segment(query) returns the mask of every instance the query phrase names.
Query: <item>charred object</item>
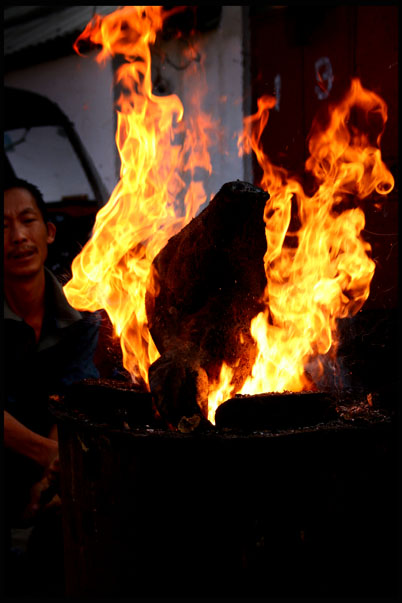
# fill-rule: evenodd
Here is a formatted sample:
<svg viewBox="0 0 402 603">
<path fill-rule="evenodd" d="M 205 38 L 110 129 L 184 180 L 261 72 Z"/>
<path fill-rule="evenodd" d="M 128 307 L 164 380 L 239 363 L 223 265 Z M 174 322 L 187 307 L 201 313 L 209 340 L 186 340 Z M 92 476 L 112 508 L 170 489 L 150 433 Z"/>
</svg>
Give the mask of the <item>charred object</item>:
<svg viewBox="0 0 402 603">
<path fill-rule="evenodd" d="M 263 219 L 264 209 L 270 194 L 248 183 L 237 181 L 225 184 L 201 213 L 169 241 L 153 261 L 157 282 L 156 294 L 147 293 L 146 308 L 150 332 L 161 356 L 149 369 L 150 388 L 161 415 L 174 425 L 178 425 L 182 417 L 198 417 L 201 424 L 205 421 L 209 382 L 217 380 L 222 363 L 226 362 L 234 371 L 233 384 L 240 387 L 250 372 L 255 359 L 255 345 L 249 331 L 250 320 L 262 309 L 262 297 L 266 283 L 263 259 L 266 249 L 265 225 Z"/>
</svg>

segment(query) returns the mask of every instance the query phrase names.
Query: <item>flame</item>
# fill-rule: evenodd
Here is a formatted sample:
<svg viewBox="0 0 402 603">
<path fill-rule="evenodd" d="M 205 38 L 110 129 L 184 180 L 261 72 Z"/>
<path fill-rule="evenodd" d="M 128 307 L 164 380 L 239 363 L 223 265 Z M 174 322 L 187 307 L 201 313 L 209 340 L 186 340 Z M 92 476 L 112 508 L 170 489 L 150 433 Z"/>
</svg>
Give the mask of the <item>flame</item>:
<svg viewBox="0 0 402 603">
<path fill-rule="evenodd" d="M 231 383 L 233 376 L 233 369 L 224 362 L 223 362 L 218 380 L 216 383 L 211 383 L 209 387 L 208 406 L 208 420 L 213 424 L 215 424 L 215 413 L 218 406 L 230 398 L 233 393 L 234 389 L 233 385 Z"/>
<path fill-rule="evenodd" d="M 241 395 L 273 391 L 298 391 L 312 389 L 316 386 L 307 368 L 315 358 L 318 368 L 323 357 L 336 357 L 338 320 L 356 313 L 368 297 L 375 266 L 370 256 L 370 246 L 361 236 L 366 222 L 360 202 L 375 192 L 380 195 L 388 194 L 394 186 L 393 178 L 381 159 L 380 142 L 387 118 L 387 107 L 379 96 L 363 88 L 359 80 L 353 79 L 349 90 L 338 104 L 329 105 L 325 121 L 315 118 L 309 137 L 309 156 L 304 167 L 315 182 L 315 191 L 307 195 L 300 179 L 270 162 L 261 145 L 261 137 L 275 103 L 274 97 L 264 96 L 259 99 L 257 113 L 244 119 L 244 130 L 238 139 L 239 153 L 254 153 L 264 173 L 259 186 L 271 194 L 264 211 L 267 251 L 264 260 L 267 282 L 264 298 L 265 309 L 251 321 L 250 331 L 256 344 L 257 356 L 250 375 L 240 389 Z M 145 307 L 145 294 L 148 289 L 157 294 L 158 281 L 152 270 L 152 261 L 169 239 L 189 222 L 206 200 L 205 191 L 196 171 L 213 172 L 208 150 L 218 126 L 202 111 L 201 102 L 208 89 L 202 77 L 202 60 L 196 48 L 188 46 L 186 73 L 195 92 L 188 102 L 189 114 L 185 116 L 182 103 L 176 95 L 156 96 L 152 91 L 150 48 L 164 23 L 162 6 L 122 7 L 106 17 L 95 16 L 77 41 L 88 40 L 102 47 L 96 59 L 101 63 L 118 53 L 127 60 L 118 70 L 116 79 L 121 91 L 118 103 L 116 142 L 121 160 L 121 177 L 107 204 L 98 212 L 92 237 L 72 264 L 73 278 L 63 287 L 69 302 L 78 309 L 93 311 L 103 308 L 107 311 L 121 344 L 124 365 L 134 381 L 148 383 L 148 368 L 159 356 L 148 329 Z M 217 383 L 210 384 L 208 419 L 213 422 L 216 408 L 236 392 L 232 383 L 232 369 L 224 363 Z"/>
<path fill-rule="evenodd" d="M 309 157 L 304 166 L 315 178 L 317 190 L 310 196 L 305 193 L 299 180 L 289 175 L 286 170 L 271 164 L 261 147 L 260 138 L 276 99 L 271 97 L 259 98 L 257 113 L 245 119 L 245 128 L 238 141 L 240 151 L 249 152 L 253 150 L 263 171 L 261 187 L 271 193 L 263 214 L 266 227 L 267 251 L 264 259 L 267 281 L 264 297 L 266 308 L 251 321 L 251 333 L 257 345 L 257 358 L 251 374 L 242 387 L 240 394 L 253 394 L 272 391 L 298 391 L 314 388 L 314 383 L 304 368 L 311 359 L 328 354 L 335 356 L 338 342 L 337 333 L 337 320 L 356 314 L 368 297 L 375 264 L 370 255 L 371 247 L 360 235 L 365 225 L 364 213 L 358 202 L 375 192 L 381 195 L 388 194 L 394 186 L 393 177 L 381 160 L 380 143 L 387 117 L 387 105 L 378 95 L 363 88 L 358 79 L 353 79 L 349 90 L 340 103 L 329 107 L 326 125 L 316 117 L 309 136 Z"/>
<path fill-rule="evenodd" d="M 145 306 L 146 289 L 157 292 L 157 280 L 152 271 L 152 261 L 168 240 L 191 220 L 206 199 L 203 183 L 195 178 L 198 167 L 210 173 L 212 169 L 208 152 L 209 134 L 217 125 L 201 111 L 202 94 L 193 94 L 187 119 L 184 119 L 183 103 L 176 95 L 158 96 L 152 93 L 151 66 L 151 48 L 167 14 L 158 6 L 122 7 L 104 18 L 96 15 L 78 39 L 75 46 L 78 53 L 80 40 L 88 40 L 102 47 L 96 59 L 100 63 L 117 54 L 125 56 L 126 62 L 117 70 L 116 81 L 122 90 L 118 102 L 116 142 L 121 161 L 120 180 L 107 203 L 97 214 L 92 237 L 72 263 L 72 279 L 63 287 L 68 300 L 76 309 L 92 311 L 105 309 L 120 340 L 123 356 L 123 363 L 134 381 L 148 385 L 148 367 L 160 356 L 148 330 Z M 188 51 L 192 64 L 185 75 L 202 80 L 202 61 L 195 47 L 189 47 Z"/>
</svg>

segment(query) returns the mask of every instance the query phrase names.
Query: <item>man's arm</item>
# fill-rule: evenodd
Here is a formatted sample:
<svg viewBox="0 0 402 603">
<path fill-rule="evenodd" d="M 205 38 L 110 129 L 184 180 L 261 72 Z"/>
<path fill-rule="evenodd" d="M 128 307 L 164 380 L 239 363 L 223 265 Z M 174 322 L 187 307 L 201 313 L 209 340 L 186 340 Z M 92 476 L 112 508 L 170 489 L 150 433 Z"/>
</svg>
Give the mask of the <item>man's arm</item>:
<svg viewBox="0 0 402 603">
<path fill-rule="evenodd" d="M 8 412 L 4 410 L 4 446 L 31 459 L 46 469 L 50 466 L 58 455 L 58 444 L 56 440 L 51 438 L 47 438 L 32 431 L 23 425 Z"/>
</svg>

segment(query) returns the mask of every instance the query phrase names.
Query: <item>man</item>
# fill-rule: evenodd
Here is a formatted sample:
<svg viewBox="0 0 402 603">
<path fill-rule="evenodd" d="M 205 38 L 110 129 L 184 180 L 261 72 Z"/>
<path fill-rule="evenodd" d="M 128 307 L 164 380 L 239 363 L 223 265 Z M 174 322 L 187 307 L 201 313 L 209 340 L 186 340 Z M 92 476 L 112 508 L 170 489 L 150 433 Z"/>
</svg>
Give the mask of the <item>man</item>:
<svg viewBox="0 0 402 603">
<path fill-rule="evenodd" d="M 4 266 L 5 396 L 4 420 L 6 529 L 26 525 L 44 505 L 37 484 L 52 484 L 58 469 L 58 454 L 57 431 L 48 408 L 49 395 L 62 392 L 63 388 L 74 382 L 87 378 L 98 378 L 99 374 L 93 360 L 98 338 L 98 315 L 79 312 L 70 306 L 57 279 L 45 266 L 48 247 L 55 240 L 56 226 L 47 219 L 46 207 L 39 189 L 24 180 L 17 179 L 8 183 L 4 190 Z"/>
</svg>

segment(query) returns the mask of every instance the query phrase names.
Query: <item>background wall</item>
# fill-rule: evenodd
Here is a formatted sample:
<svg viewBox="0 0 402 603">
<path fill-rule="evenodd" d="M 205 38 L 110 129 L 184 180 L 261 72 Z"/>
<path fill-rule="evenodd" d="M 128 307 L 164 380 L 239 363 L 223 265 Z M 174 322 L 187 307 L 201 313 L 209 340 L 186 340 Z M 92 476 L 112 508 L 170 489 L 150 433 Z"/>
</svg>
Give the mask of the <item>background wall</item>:
<svg viewBox="0 0 402 603">
<path fill-rule="evenodd" d="M 56 102 L 73 123 L 81 139 L 93 160 L 109 193 L 112 191 L 117 181 L 114 136 L 115 126 L 114 122 L 112 84 L 113 75 L 111 65 L 107 63 L 104 68 L 99 68 L 90 58 L 83 58 L 73 54 L 72 55 L 25 68 L 5 74 L 4 79 L 5 85 L 35 92 L 47 97 L 52 101 Z"/>
<path fill-rule="evenodd" d="M 107 189 L 111 193 L 119 178 L 119 161 L 114 138 L 116 122 L 113 100 L 113 64 L 111 60 L 101 67 L 95 61 L 95 53 L 81 57 L 72 52 L 70 56 L 50 60 L 6 72 L 4 78 L 5 85 L 32 91 L 43 95 L 56 102 L 71 120 L 94 162 Z M 213 174 L 205 184 L 209 199 L 227 180 L 243 179 L 244 163 L 237 155 L 237 147 L 231 133 L 241 129 L 243 112 L 242 6 L 224 6 L 217 29 L 196 35 L 200 53 L 205 56 L 205 71 L 208 88 L 203 110 L 211 113 L 212 119 L 220 122 L 225 133 L 212 153 Z M 171 92 L 178 94 L 186 108 L 190 102 L 191 88 L 184 78 L 184 71 L 167 64 L 163 68 L 163 77 Z M 175 40 L 161 43 L 161 47 L 169 54 L 175 64 L 180 64 L 180 53 L 183 49 L 183 43 Z"/>
</svg>

